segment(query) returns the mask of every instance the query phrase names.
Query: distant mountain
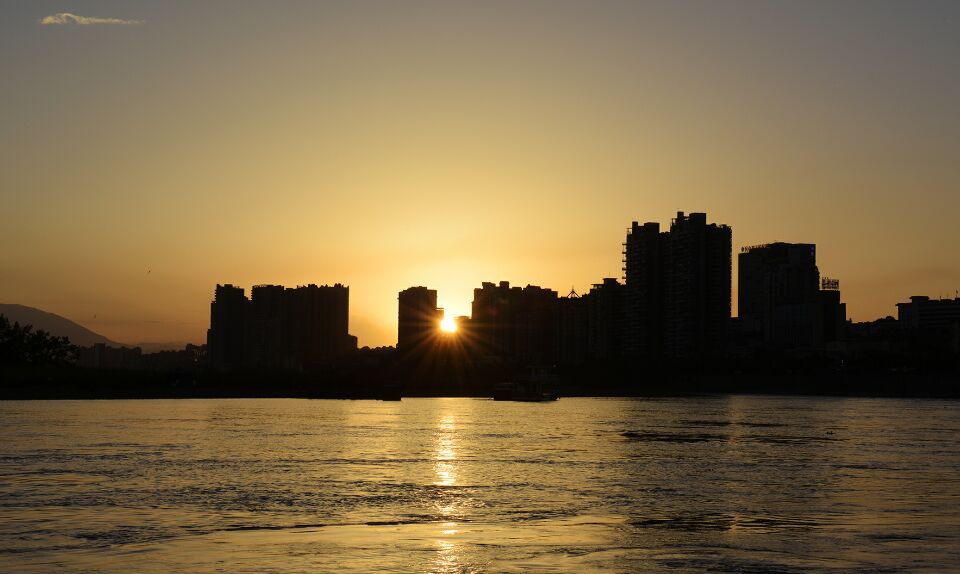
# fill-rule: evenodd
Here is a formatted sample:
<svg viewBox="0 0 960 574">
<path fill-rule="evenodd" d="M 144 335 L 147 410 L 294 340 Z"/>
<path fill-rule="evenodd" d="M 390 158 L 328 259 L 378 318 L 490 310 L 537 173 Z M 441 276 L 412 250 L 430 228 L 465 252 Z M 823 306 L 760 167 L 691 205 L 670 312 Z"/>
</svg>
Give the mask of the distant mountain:
<svg viewBox="0 0 960 574">
<path fill-rule="evenodd" d="M 8 318 L 11 323 L 18 322 L 22 325 L 32 325 L 34 330 L 44 330 L 55 336 L 67 336 L 73 345 L 90 346 L 96 343 L 102 343 L 113 346 L 124 346 L 123 344 L 117 343 L 74 322 L 61 316 L 30 307 L 16 304 L 0 304 L 0 313 Z"/>
</svg>

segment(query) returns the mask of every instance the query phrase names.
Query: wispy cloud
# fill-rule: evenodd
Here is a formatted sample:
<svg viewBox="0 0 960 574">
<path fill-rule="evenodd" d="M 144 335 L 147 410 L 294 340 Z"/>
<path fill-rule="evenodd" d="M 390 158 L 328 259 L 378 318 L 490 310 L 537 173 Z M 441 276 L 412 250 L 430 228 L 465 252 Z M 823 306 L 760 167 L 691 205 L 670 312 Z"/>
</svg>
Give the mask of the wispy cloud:
<svg viewBox="0 0 960 574">
<path fill-rule="evenodd" d="M 42 25 L 74 25 L 78 26 L 99 25 L 136 25 L 143 24 L 144 20 L 128 20 L 116 18 L 106 18 L 81 16 L 70 13 L 64 12 L 43 17 L 39 22 Z"/>
</svg>

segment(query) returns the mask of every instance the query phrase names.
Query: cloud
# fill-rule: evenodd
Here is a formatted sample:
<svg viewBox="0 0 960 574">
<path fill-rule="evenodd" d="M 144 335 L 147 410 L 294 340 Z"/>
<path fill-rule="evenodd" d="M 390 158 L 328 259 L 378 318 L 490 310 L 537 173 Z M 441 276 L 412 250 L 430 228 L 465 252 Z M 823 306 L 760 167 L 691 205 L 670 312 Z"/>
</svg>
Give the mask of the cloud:
<svg viewBox="0 0 960 574">
<path fill-rule="evenodd" d="M 81 26 L 94 25 L 137 25 L 145 23 L 141 20 L 127 20 L 115 18 L 111 18 L 89 17 L 76 15 L 71 13 L 64 12 L 43 17 L 39 22 L 42 25 L 77 25 Z"/>
</svg>

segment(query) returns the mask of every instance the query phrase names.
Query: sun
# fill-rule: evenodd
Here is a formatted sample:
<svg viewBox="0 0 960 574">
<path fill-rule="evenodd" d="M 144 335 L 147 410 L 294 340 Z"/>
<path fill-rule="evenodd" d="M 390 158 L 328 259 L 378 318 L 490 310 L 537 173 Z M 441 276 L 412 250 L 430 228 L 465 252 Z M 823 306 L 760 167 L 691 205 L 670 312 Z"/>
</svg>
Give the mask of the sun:
<svg viewBox="0 0 960 574">
<path fill-rule="evenodd" d="M 446 317 L 441 320 L 440 324 L 440 328 L 443 332 L 450 333 L 455 333 L 457 329 L 457 325 L 455 320 L 451 317 Z"/>
</svg>

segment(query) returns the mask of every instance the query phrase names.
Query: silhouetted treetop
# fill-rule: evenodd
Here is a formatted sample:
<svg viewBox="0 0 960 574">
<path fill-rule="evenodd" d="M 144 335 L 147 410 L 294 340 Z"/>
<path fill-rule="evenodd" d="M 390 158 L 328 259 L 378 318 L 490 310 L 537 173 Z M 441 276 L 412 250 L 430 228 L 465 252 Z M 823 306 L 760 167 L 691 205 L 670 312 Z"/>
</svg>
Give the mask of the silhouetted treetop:
<svg viewBox="0 0 960 574">
<path fill-rule="evenodd" d="M 31 365 L 31 366 L 72 364 L 76 361 L 77 349 L 67 337 L 61 337 L 53 336 L 42 330 L 33 331 L 33 327 L 29 325 L 22 326 L 17 322 L 11 323 L 7 317 L 0 315 L 0 365 Z"/>
</svg>

